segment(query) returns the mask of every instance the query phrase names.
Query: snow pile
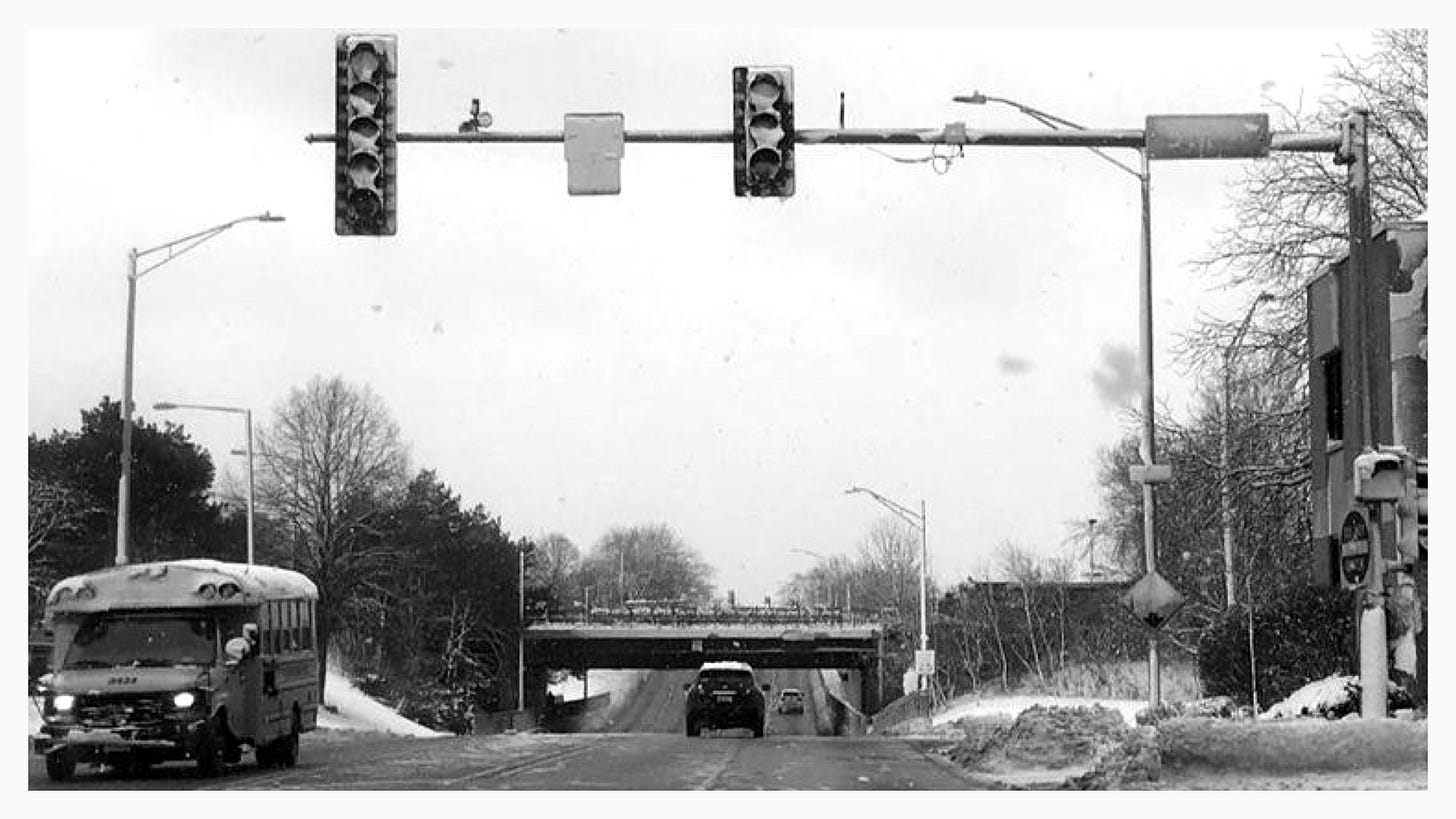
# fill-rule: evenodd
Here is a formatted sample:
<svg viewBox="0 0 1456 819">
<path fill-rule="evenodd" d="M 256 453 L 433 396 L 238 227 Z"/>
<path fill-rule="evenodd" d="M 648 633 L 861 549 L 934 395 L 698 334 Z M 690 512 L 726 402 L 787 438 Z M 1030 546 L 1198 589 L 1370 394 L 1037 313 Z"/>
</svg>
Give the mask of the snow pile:
<svg viewBox="0 0 1456 819">
<path fill-rule="evenodd" d="M 1128 726 L 1136 725 L 1137 712 L 1147 706 L 1144 700 L 1130 700 L 1045 696 L 1013 696 L 982 699 L 973 694 L 946 704 L 932 716 L 932 725 L 940 725 L 957 722 L 964 719 L 996 716 L 1013 718 L 1030 708 L 1102 708 L 1119 712 Z"/>
<path fill-rule="evenodd" d="M 594 697 L 604 693 L 612 693 L 611 702 L 615 708 L 628 693 L 640 684 L 648 672 L 640 670 L 602 669 L 587 670 L 586 680 L 571 675 L 560 682 L 550 684 L 548 688 L 549 693 L 566 701 L 581 700 L 587 695 Z"/>
<path fill-rule="evenodd" d="M 1358 676 L 1334 675 L 1309 683 L 1267 710 L 1262 716 L 1266 719 L 1301 717 L 1321 717 L 1333 719 L 1360 713 L 1361 703 L 1361 686 Z M 1393 714 L 1398 710 L 1414 708 L 1414 703 L 1406 689 L 1394 681 L 1389 681 L 1388 686 L 1387 712 Z"/>
<path fill-rule="evenodd" d="M 317 724 L 320 729 L 351 731 L 376 732 L 415 737 L 434 737 L 447 735 L 420 725 L 403 717 L 387 706 L 360 692 L 345 676 L 334 669 L 329 669 L 327 676 L 325 695 L 326 707 L 319 709 Z"/>
<path fill-rule="evenodd" d="M 1116 769 L 1119 778 L 1156 779 L 1158 770 L 1157 748 L 1145 741 L 1143 732 L 1128 728 L 1125 716 L 1117 710 L 1101 707 L 1074 708 L 1032 706 L 1007 724 L 1004 718 L 973 719 L 962 724 L 967 736 L 950 751 L 951 759 L 965 767 L 1009 780 L 1030 777 L 1038 781 L 1060 781 L 1070 777 L 1084 776 L 1090 769 Z"/>
</svg>

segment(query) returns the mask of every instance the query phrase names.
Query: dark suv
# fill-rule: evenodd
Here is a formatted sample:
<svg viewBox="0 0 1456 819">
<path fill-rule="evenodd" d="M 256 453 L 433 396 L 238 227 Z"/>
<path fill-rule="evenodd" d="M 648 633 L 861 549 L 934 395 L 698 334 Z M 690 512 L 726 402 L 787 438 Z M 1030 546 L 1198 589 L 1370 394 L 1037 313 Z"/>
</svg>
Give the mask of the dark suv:
<svg viewBox="0 0 1456 819">
<path fill-rule="evenodd" d="M 757 738 L 764 735 L 766 708 L 764 692 L 769 690 L 770 685 L 757 686 L 752 668 L 746 662 L 708 662 L 702 665 L 694 682 L 687 685 L 685 725 L 687 736 L 698 736 L 703 729 L 748 728 Z"/>
</svg>

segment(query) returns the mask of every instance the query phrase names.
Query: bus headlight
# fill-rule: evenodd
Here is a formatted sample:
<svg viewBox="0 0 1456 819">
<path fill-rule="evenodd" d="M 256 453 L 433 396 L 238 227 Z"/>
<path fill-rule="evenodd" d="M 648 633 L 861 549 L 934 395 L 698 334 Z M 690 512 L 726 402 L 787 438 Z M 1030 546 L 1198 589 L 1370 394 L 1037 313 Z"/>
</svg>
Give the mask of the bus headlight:
<svg viewBox="0 0 1456 819">
<path fill-rule="evenodd" d="M 192 707 L 197 699 L 192 692 L 183 691 L 174 695 L 173 700 L 173 705 L 179 709 L 187 709 Z"/>
<path fill-rule="evenodd" d="M 74 695 L 62 694 L 54 697 L 51 704 L 56 712 L 69 712 L 74 705 Z"/>
</svg>

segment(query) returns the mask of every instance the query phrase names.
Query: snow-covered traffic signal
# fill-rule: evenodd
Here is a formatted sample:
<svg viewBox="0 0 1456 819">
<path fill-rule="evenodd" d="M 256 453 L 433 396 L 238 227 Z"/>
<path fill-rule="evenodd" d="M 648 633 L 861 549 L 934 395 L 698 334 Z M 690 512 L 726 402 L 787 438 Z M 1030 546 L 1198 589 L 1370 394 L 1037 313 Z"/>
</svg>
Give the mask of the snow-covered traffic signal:
<svg viewBox="0 0 1456 819">
<path fill-rule="evenodd" d="M 339 235 L 388 236 L 396 233 L 396 80 L 397 72 L 396 39 L 394 35 L 340 35 L 336 41 L 335 232 Z"/>
<path fill-rule="evenodd" d="M 792 69 L 787 67 L 739 67 L 734 68 L 734 158 L 735 192 L 737 196 L 764 197 L 788 197 L 794 194 L 794 126 Z"/>
</svg>

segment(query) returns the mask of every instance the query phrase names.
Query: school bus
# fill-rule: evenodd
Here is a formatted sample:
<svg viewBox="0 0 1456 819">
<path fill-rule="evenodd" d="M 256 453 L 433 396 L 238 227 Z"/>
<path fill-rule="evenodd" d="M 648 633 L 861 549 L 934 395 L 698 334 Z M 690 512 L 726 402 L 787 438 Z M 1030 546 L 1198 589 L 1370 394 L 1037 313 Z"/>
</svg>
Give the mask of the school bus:
<svg viewBox="0 0 1456 819">
<path fill-rule="evenodd" d="M 35 753 L 44 755 L 47 775 L 57 782 L 72 777 L 78 763 L 113 766 L 122 775 L 134 775 L 159 762 L 192 759 L 203 776 L 215 775 L 251 748 L 260 767 L 291 767 L 297 763 L 300 734 L 315 729 L 320 702 L 315 627 L 317 587 L 301 573 L 273 567 L 191 559 L 119 566 L 62 580 L 49 591 L 45 622 L 54 639 L 49 672 L 41 678 L 42 727 L 33 740 Z"/>
</svg>

